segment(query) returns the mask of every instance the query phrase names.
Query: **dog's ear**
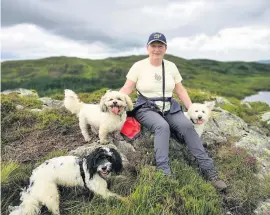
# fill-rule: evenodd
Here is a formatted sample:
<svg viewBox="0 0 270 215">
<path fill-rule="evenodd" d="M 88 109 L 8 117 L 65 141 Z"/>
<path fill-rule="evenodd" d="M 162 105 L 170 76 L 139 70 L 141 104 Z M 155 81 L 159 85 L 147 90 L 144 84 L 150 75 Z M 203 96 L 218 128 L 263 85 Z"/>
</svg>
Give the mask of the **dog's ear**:
<svg viewBox="0 0 270 215">
<path fill-rule="evenodd" d="M 204 103 L 210 111 L 214 109 L 215 105 L 215 102 L 213 101 L 211 102 L 204 102 Z"/>
<path fill-rule="evenodd" d="M 90 180 L 96 172 L 96 163 L 98 156 L 99 152 L 100 154 L 101 147 L 98 147 L 87 156 L 85 157 L 87 166 L 87 171 L 88 169 L 90 176 Z"/>
<path fill-rule="evenodd" d="M 106 97 L 106 93 L 104 96 L 103 95 L 100 101 L 100 108 L 101 112 L 108 112 L 108 108 L 105 104 Z"/>
<path fill-rule="evenodd" d="M 122 159 L 119 153 L 114 148 L 110 148 L 110 150 L 112 153 L 112 167 L 113 171 L 117 174 L 121 172 L 123 167 L 122 160 Z"/>
<path fill-rule="evenodd" d="M 125 100 L 127 104 L 126 108 L 125 106 L 126 110 L 126 111 L 130 111 L 133 110 L 133 103 L 131 99 L 128 95 L 125 94 L 124 97 L 125 95 Z"/>
</svg>

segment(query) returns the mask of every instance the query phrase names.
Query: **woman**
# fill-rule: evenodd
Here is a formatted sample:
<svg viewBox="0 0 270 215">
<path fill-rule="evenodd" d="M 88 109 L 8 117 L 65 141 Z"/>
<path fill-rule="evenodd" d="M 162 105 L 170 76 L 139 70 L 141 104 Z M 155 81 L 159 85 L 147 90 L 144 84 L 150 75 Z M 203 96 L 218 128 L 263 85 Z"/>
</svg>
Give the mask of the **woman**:
<svg viewBox="0 0 270 215">
<path fill-rule="evenodd" d="M 197 160 L 200 168 L 207 179 L 211 181 L 214 186 L 219 189 L 225 189 L 226 185 L 223 181 L 219 179 L 212 160 L 205 151 L 201 141 L 193 126 L 192 122 L 185 117 L 182 111 L 179 103 L 172 99 L 172 94 L 174 90 L 177 96 L 183 103 L 188 110 L 192 103 L 186 90 L 181 83 L 182 78 L 175 64 L 167 60 L 163 59 L 167 49 L 167 44 L 165 36 L 160 33 L 152 33 L 149 37 L 147 44 L 147 50 L 150 57 L 137 62 L 132 66 L 127 75 L 127 79 L 124 85 L 119 91 L 128 95 L 136 88 L 139 93 L 139 96 L 135 105 L 136 110 L 135 115 L 136 119 L 144 126 L 155 133 L 154 144 L 155 157 L 158 170 L 162 170 L 165 175 L 171 175 L 171 170 L 168 163 L 169 159 L 169 146 L 170 130 L 174 131 L 179 136 L 183 137 L 190 151 Z M 163 107 L 163 95 L 162 62 L 164 62 L 165 74 L 165 87 L 164 94 L 165 98 L 165 104 Z M 163 114 L 157 110 L 164 110 Z"/>
</svg>

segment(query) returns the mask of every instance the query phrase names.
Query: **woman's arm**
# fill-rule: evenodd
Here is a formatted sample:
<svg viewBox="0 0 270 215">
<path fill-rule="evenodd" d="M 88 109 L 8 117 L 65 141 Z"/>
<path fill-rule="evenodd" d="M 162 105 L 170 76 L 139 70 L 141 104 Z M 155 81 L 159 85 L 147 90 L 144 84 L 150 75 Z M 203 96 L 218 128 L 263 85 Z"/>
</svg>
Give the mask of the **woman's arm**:
<svg viewBox="0 0 270 215">
<path fill-rule="evenodd" d="M 136 83 L 137 82 L 132 81 L 127 79 L 124 85 L 124 86 L 118 91 L 127 95 L 131 94 L 134 89 L 135 89 Z"/>
<path fill-rule="evenodd" d="M 174 89 L 177 96 L 184 104 L 187 109 L 189 109 L 189 108 L 192 104 L 191 100 L 186 90 L 180 81 L 179 84 L 178 82 L 175 86 L 175 89 Z"/>
</svg>

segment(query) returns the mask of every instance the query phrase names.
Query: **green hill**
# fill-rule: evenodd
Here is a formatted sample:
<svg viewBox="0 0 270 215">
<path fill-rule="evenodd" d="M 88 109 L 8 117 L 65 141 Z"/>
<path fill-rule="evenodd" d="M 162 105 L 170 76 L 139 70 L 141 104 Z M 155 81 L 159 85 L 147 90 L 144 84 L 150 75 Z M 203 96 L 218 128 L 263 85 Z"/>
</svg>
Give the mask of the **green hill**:
<svg viewBox="0 0 270 215">
<path fill-rule="evenodd" d="M 42 96 L 58 93 L 63 93 L 63 89 L 68 88 L 78 92 L 89 92 L 106 87 L 109 88 L 120 88 L 123 84 L 125 80 L 125 76 L 133 63 L 147 56 L 129 56 L 127 57 L 120 57 L 97 60 L 84 59 L 72 57 L 52 57 L 38 60 L 8 61 L 2 63 L 2 90 L 16 88 L 20 87 L 30 89 L 35 89 Z M 182 75 L 184 80 L 183 82 L 186 87 L 195 88 L 209 91 L 218 95 L 242 98 L 255 92 L 262 90 L 270 91 L 270 65 L 257 63 L 237 62 L 221 62 L 210 60 L 187 60 L 167 54 L 166 59 L 172 61 L 176 64 Z"/>
</svg>

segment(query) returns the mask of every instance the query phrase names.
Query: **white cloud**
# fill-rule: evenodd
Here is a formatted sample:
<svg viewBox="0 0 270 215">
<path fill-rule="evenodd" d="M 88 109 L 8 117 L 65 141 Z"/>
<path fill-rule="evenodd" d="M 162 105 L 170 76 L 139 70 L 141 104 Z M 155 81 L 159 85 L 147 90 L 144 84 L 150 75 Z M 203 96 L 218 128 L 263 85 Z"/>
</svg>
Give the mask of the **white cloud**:
<svg viewBox="0 0 270 215">
<path fill-rule="evenodd" d="M 86 58 L 98 59 L 113 56 L 122 55 L 139 54 L 137 50 L 133 49 L 126 52 L 112 53 L 114 51 L 108 47 L 104 44 L 100 42 L 95 42 L 90 44 L 86 43 L 82 43 L 69 39 L 59 36 L 51 34 L 40 28 L 34 25 L 30 24 L 23 24 L 1 29 L 2 53 L 11 53 L 21 59 L 30 59 L 46 57 L 53 56 L 73 56 L 77 57 Z"/>
<path fill-rule="evenodd" d="M 247 27 L 233 28 L 228 28 L 220 30 L 217 34 L 211 36 L 204 34 L 200 34 L 190 37 L 180 37 L 174 38 L 168 42 L 168 51 L 175 54 L 188 58 L 210 58 L 220 60 L 227 60 L 232 61 L 232 60 L 255 61 L 261 59 L 269 59 L 270 53 L 269 54 L 270 46 L 270 27 L 266 26 L 251 26 Z"/>
<path fill-rule="evenodd" d="M 182 37 L 168 38 L 168 53 L 181 57 L 189 59 L 193 58 L 205 58 L 226 61 L 240 60 L 247 61 L 254 61 L 262 59 L 269 59 L 270 41 L 270 27 L 266 26 L 248 26 L 237 28 L 225 28 L 213 35 L 201 34 L 197 34 L 187 37 Z M 117 51 L 117 49 L 113 49 L 104 43 L 98 42 L 89 43 L 76 41 L 49 33 L 43 29 L 31 24 L 21 24 L 10 27 L 3 28 L 1 32 L 2 50 L 3 53 L 10 53 L 20 59 L 33 59 L 54 56 L 72 56 L 84 58 L 99 59 L 108 57 L 132 55 L 147 54 L 143 43 L 141 47 L 130 48 L 124 51 Z"/>
<path fill-rule="evenodd" d="M 203 1 L 191 1 L 187 2 L 180 2 L 176 3 L 176 2 L 165 4 L 167 5 L 156 5 L 146 6 L 142 8 L 142 12 L 156 18 L 161 17 L 164 19 L 178 19 L 178 21 L 185 21 L 188 19 L 193 19 L 196 17 L 196 13 L 200 11 L 204 6 L 204 5 Z"/>
</svg>

